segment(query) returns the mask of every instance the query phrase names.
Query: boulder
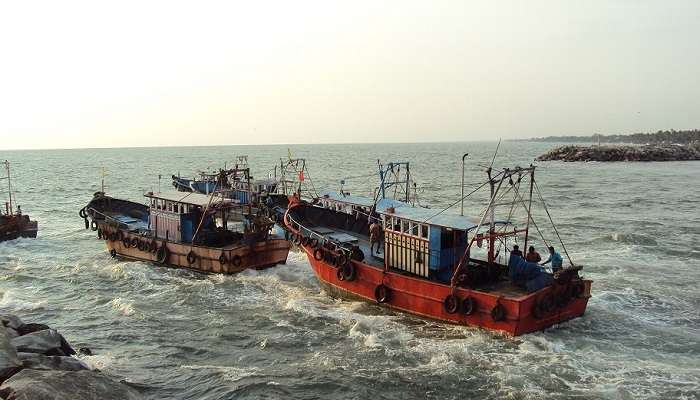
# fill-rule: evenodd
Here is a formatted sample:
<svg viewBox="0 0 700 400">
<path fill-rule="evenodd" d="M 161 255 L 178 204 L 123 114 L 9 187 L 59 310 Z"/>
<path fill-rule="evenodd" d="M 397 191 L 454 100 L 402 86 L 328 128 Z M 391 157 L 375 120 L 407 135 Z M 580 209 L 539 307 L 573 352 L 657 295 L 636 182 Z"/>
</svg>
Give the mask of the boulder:
<svg viewBox="0 0 700 400">
<path fill-rule="evenodd" d="M 95 399 L 106 400 L 139 400 L 143 397 L 135 390 L 125 384 L 114 381 L 101 373 L 87 370 L 77 371 L 50 371 L 25 369 L 4 382 L 0 388 L 0 397 L 9 400 L 31 399 L 36 400 L 91 400 Z"/>
<path fill-rule="evenodd" d="M 43 330 L 47 330 L 51 328 L 48 325 L 36 323 L 26 323 L 21 325 L 16 329 L 19 335 L 24 335 L 35 332 Z"/>
<path fill-rule="evenodd" d="M 13 315 L 7 314 L 3 315 L 0 315 L 0 322 L 1 320 L 3 326 L 11 328 L 16 330 L 23 324 L 22 320 L 18 317 Z"/>
<path fill-rule="evenodd" d="M 636 146 L 632 145 L 624 146 L 584 146 L 568 145 L 555 148 L 537 158 L 538 161 L 543 161 L 560 160 L 569 162 L 582 161 L 673 161 L 700 160 L 700 142 L 693 142 L 691 143 L 682 145 L 672 144 L 660 144 Z"/>
<path fill-rule="evenodd" d="M 75 354 L 75 352 L 59 332 L 53 329 L 47 329 L 38 331 L 14 338 L 11 342 L 18 352 L 37 353 L 48 355 L 66 356 Z"/>
<path fill-rule="evenodd" d="M 47 370 L 58 370 L 71 371 L 86 370 L 91 369 L 83 362 L 76 358 L 65 356 L 47 356 L 35 353 L 25 353 L 19 352 L 18 356 L 24 368 L 30 369 Z"/>
<path fill-rule="evenodd" d="M 10 377 L 22 368 L 22 364 L 15 349 L 7 335 L 5 326 L 0 325 L 0 382 Z"/>
</svg>

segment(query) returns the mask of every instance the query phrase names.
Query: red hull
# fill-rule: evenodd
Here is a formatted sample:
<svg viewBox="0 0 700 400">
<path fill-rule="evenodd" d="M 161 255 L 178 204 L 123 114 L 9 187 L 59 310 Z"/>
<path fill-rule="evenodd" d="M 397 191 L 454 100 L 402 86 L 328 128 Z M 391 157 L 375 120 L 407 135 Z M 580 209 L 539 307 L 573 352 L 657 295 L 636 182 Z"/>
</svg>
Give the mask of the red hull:
<svg viewBox="0 0 700 400">
<path fill-rule="evenodd" d="M 381 305 L 420 316 L 462 325 L 477 326 L 493 330 L 502 331 L 514 336 L 541 330 L 584 314 L 590 294 L 591 280 L 582 280 L 584 287 L 583 293 L 567 301 L 556 304 L 536 318 L 535 304 L 545 298 L 556 299 L 566 298 L 569 289 L 569 285 L 554 285 L 533 293 L 517 297 L 510 297 L 482 291 L 462 288 L 457 288 L 455 294 L 461 299 L 471 296 L 476 302 L 475 310 L 470 316 L 460 312 L 448 313 L 444 306 L 444 300 L 451 292 L 451 286 L 394 272 L 385 273 L 383 269 L 369 265 L 363 262 L 352 261 L 357 271 L 356 277 L 353 281 L 341 280 L 337 277 L 337 268 L 323 260 L 316 260 L 313 255 L 314 249 L 309 246 L 303 246 L 315 274 L 324 288 L 334 296 L 356 298 L 376 303 L 375 290 L 381 283 L 391 291 L 389 300 Z M 492 316 L 492 311 L 499 303 L 503 308 L 506 314 L 502 320 L 496 321 Z"/>
</svg>

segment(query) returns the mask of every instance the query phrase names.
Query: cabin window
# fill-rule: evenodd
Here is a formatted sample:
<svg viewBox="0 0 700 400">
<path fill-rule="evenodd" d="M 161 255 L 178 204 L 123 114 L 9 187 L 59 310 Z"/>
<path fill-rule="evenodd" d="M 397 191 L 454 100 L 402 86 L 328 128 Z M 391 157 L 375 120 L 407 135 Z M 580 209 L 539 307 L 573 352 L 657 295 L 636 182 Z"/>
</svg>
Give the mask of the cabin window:
<svg viewBox="0 0 700 400">
<path fill-rule="evenodd" d="M 422 224 L 420 226 L 420 236 L 425 239 L 427 239 L 429 235 L 429 229 L 428 225 Z"/>
<path fill-rule="evenodd" d="M 394 217 L 392 217 L 392 230 L 396 232 L 401 232 L 400 221 L 398 218 Z"/>
<path fill-rule="evenodd" d="M 419 224 L 412 222 L 410 224 L 410 235 L 418 237 L 419 235 Z"/>
<path fill-rule="evenodd" d="M 401 220 L 401 232 L 404 233 L 408 234 L 410 233 L 409 226 L 409 221 L 405 220 Z"/>
</svg>

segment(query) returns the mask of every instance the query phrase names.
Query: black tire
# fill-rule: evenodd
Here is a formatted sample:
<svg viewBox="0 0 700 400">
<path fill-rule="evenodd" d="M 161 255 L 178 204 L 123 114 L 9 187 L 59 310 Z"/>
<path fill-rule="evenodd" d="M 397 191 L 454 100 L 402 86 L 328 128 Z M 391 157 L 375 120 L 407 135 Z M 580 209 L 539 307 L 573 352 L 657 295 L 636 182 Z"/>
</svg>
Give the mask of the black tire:
<svg viewBox="0 0 700 400">
<path fill-rule="evenodd" d="M 85 219 L 88 217 L 85 206 L 84 208 L 80 209 L 79 212 L 79 216 L 84 219 Z"/>
<path fill-rule="evenodd" d="M 457 312 L 459 308 L 461 302 L 458 296 L 451 294 L 447 296 L 446 296 L 443 302 L 443 306 L 445 311 L 449 314 L 453 314 Z"/>
<path fill-rule="evenodd" d="M 132 237 L 131 240 L 130 245 L 131 243 L 131 247 L 138 248 L 138 247 L 140 240 L 136 237 Z"/>
<path fill-rule="evenodd" d="M 90 228 L 90 223 L 88 219 L 86 218 L 84 218 L 84 222 L 85 228 L 86 230 Z"/>
<path fill-rule="evenodd" d="M 114 249 L 110 249 L 109 253 L 112 258 L 116 258 L 117 254 L 116 250 Z"/>
<path fill-rule="evenodd" d="M 391 295 L 391 290 L 383 284 L 379 284 L 375 289 L 375 300 L 380 304 L 386 303 L 386 302 L 390 301 Z"/>
<path fill-rule="evenodd" d="M 165 241 L 158 249 L 156 253 L 157 258 L 157 262 L 161 264 L 167 264 L 169 257 L 170 253 L 167 247 Z"/>
<path fill-rule="evenodd" d="M 341 271 L 344 277 L 344 280 L 349 281 L 354 281 L 356 278 L 357 274 L 357 270 L 354 264 L 350 263 L 347 263 L 337 269 Z"/>
<path fill-rule="evenodd" d="M 97 231 L 97 235 L 98 239 L 102 239 L 103 235 L 102 230 L 98 228 Z"/>
<path fill-rule="evenodd" d="M 238 255 L 233 255 L 230 261 L 231 265 L 232 265 L 235 267 L 239 267 L 241 264 L 242 260 L 240 256 Z"/>
<path fill-rule="evenodd" d="M 158 249 L 158 245 L 156 241 L 154 240 L 153 239 L 150 243 L 149 247 L 149 251 L 154 254 L 156 253 Z"/>
<path fill-rule="evenodd" d="M 123 244 L 125 248 L 129 248 L 131 244 L 131 243 L 128 237 L 124 237 L 122 240 L 122 244 Z"/>
<path fill-rule="evenodd" d="M 497 322 L 501 321 L 505 319 L 506 312 L 504 306 L 499 303 L 498 303 L 492 308 L 491 313 L 492 320 Z"/>
<path fill-rule="evenodd" d="M 191 265 L 195 263 L 197 259 L 197 255 L 193 250 L 189 250 L 191 251 L 187 254 L 187 261 L 189 265 Z"/>
<path fill-rule="evenodd" d="M 97 231 L 99 229 L 98 226 L 97 222 L 94 220 L 92 220 L 90 224 L 90 229 L 93 231 Z"/>
<path fill-rule="evenodd" d="M 337 279 L 341 281 L 345 281 L 345 276 L 342 269 L 338 268 L 336 271 L 336 275 Z"/>
<path fill-rule="evenodd" d="M 313 253 L 314 259 L 317 261 L 322 261 L 325 255 L 323 249 L 319 248 L 316 248 Z"/>
<path fill-rule="evenodd" d="M 470 315 L 474 313 L 476 311 L 477 307 L 477 303 L 476 299 L 470 296 L 468 296 L 462 300 L 461 305 L 461 312 L 466 315 Z"/>
<path fill-rule="evenodd" d="M 301 234 L 297 234 L 294 239 L 294 244 L 299 245 L 301 244 L 303 237 Z"/>
<path fill-rule="evenodd" d="M 338 256 L 336 259 L 336 266 L 340 268 L 345 267 L 349 262 L 349 258 L 345 255 L 342 253 L 338 255 Z"/>
<path fill-rule="evenodd" d="M 119 229 L 116 233 L 117 237 L 116 237 L 118 241 L 123 241 L 125 237 L 123 232 L 120 230 Z"/>
<path fill-rule="evenodd" d="M 228 260 L 225 254 L 223 252 L 219 257 L 219 259 L 220 265 L 224 266 L 225 265 L 228 263 Z"/>
<path fill-rule="evenodd" d="M 319 246 L 319 242 L 318 238 L 314 238 L 316 237 L 309 239 L 309 246 L 315 249 L 317 249 Z"/>
</svg>

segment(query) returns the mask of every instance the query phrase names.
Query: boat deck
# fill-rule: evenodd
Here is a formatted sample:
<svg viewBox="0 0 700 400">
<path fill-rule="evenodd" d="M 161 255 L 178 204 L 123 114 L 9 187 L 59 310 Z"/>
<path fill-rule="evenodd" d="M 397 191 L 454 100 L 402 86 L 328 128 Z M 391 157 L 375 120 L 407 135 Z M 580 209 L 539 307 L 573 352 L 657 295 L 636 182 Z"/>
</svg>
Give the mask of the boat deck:
<svg viewBox="0 0 700 400">
<path fill-rule="evenodd" d="M 360 234 L 342 229 L 323 226 L 306 226 L 310 229 L 317 233 L 329 238 L 338 238 L 345 243 L 350 243 L 359 247 L 365 255 L 363 262 L 372 266 L 380 268 L 384 268 L 383 248 L 381 249 L 382 253 L 370 255 L 370 247 L 369 236 Z M 504 279 L 500 281 L 472 288 L 472 289 L 505 297 L 512 298 L 522 297 L 529 294 L 526 290 L 514 284 L 508 279 Z M 415 275 L 399 269 L 391 268 L 392 272 L 413 276 Z"/>
</svg>

